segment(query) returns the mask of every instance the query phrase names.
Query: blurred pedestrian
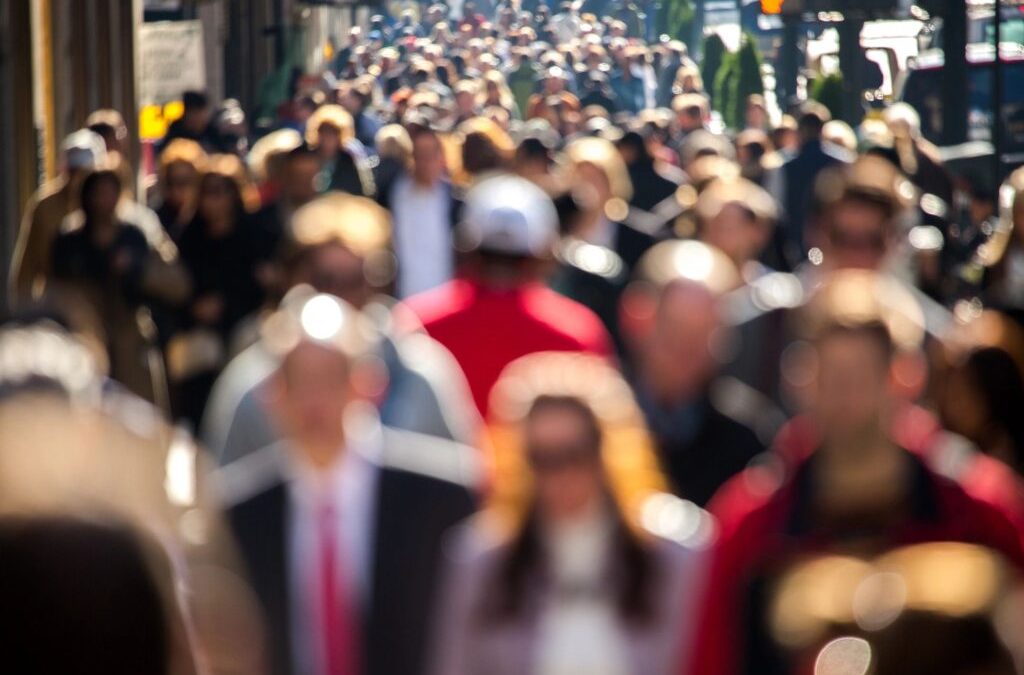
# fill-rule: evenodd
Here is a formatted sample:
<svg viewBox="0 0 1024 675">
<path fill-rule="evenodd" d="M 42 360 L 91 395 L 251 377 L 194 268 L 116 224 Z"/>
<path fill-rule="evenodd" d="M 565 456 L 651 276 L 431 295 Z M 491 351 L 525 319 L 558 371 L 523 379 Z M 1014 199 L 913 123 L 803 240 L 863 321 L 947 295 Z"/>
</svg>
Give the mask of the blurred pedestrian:
<svg viewBox="0 0 1024 675">
<path fill-rule="evenodd" d="M 224 468 L 221 478 L 232 527 L 268 621 L 272 673 L 366 673 L 370 675 L 414 675 L 422 672 L 431 617 L 439 599 L 436 589 L 443 531 L 475 510 L 471 488 L 476 482 L 473 451 L 444 441 L 383 428 L 371 413 L 355 414 L 359 401 L 375 395 L 379 375 L 366 358 L 372 345 L 371 333 L 356 309 L 333 297 L 300 291 L 290 296 L 272 324 L 270 342 L 282 357 L 270 384 L 271 409 L 283 433 L 283 441 Z"/>
</svg>

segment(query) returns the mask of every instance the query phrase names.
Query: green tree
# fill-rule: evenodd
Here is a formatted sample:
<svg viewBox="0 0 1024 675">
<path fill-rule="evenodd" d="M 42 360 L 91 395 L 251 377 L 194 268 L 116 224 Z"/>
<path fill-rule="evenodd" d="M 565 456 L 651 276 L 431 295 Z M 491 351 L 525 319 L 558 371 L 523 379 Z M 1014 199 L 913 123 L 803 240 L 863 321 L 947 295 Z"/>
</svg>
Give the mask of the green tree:
<svg viewBox="0 0 1024 675">
<path fill-rule="evenodd" d="M 735 128 L 732 121 L 735 108 L 736 83 L 738 79 L 738 53 L 726 51 L 723 61 L 716 74 L 712 90 L 712 99 L 714 103 L 714 109 L 721 113 L 726 125 L 731 128 Z"/>
<path fill-rule="evenodd" d="M 695 12 L 691 0 L 662 0 L 657 9 L 655 26 L 659 35 L 667 35 L 672 39 L 676 39 L 686 42 L 690 41 Z"/>
<path fill-rule="evenodd" d="M 731 102 L 733 106 L 730 127 L 738 130 L 745 127 L 746 119 L 746 104 L 749 97 L 755 94 L 764 96 L 764 85 L 762 71 L 762 58 L 754 38 L 748 34 L 744 34 L 741 42 L 741 46 L 736 56 L 736 73 L 734 86 L 735 90 Z"/>
<path fill-rule="evenodd" d="M 831 113 L 834 119 L 843 119 L 843 82 L 842 73 L 838 72 L 816 78 L 810 88 L 810 98 L 824 105 Z"/>
<path fill-rule="evenodd" d="M 717 75 L 722 66 L 727 53 L 726 45 L 718 33 L 714 32 L 705 37 L 702 52 L 703 56 L 700 66 L 702 77 L 706 91 L 711 97 L 712 106 L 718 105 L 715 99 L 715 84 Z"/>
</svg>

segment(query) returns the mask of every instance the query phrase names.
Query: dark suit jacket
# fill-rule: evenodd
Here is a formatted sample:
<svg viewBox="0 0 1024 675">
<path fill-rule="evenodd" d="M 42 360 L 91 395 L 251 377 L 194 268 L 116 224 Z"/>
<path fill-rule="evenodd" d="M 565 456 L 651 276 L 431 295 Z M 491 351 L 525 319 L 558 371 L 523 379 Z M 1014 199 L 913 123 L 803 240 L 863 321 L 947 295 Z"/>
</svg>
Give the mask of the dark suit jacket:
<svg viewBox="0 0 1024 675">
<path fill-rule="evenodd" d="M 383 456 L 376 497 L 372 586 L 362 619 L 364 672 L 368 675 L 416 675 L 422 671 L 430 618 L 433 612 L 441 553 L 442 533 L 475 511 L 475 501 L 468 486 L 475 483 L 474 451 L 443 440 L 385 428 Z M 251 578 L 252 585 L 266 612 L 272 674 L 287 675 L 294 673 L 290 637 L 291 631 L 288 547 L 289 498 L 287 485 L 279 472 L 276 479 L 262 480 L 265 486 L 249 494 L 229 507 L 229 518 Z M 269 454 L 281 455 L 280 448 L 273 446 L 243 460 L 257 466 L 272 463 Z"/>
</svg>

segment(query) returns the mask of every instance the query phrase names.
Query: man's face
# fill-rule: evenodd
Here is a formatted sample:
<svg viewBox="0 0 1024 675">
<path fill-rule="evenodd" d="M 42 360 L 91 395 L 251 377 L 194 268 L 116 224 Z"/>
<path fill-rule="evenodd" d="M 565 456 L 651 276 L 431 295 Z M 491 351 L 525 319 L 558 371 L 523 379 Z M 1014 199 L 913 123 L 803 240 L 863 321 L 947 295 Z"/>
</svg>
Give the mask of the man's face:
<svg viewBox="0 0 1024 675">
<path fill-rule="evenodd" d="M 339 450 L 344 438 L 343 427 L 343 413 L 352 398 L 349 363 L 345 356 L 331 349 L 313 343 L 305 342 L 296 347 L 285 359 L 278 374 L 278 389 L 274 409 L 286 437 L 298 441 L 295 445 L 300 449 L 307 447 L 320 449 L 337 445 Z"/>
<path fill-rule="evenodd" d="M 434 135 L 421 133 L 415 138 L 413 148 L 414 175 L 417 182 L 425 185 L 434 184 L 442 177 L 444 169 L 444 156 L 439 139 Z"/>
<path fill-rule="evenodd" d="M 308 253 L 300 265 L 293 271 L 289 280 L 289 288 L 304 284 L 310 286 L 320 293 L 326 293 L 342 299 L 357 308 L 363 307 L 368 301 L 372 292 L 367 281 L 364 260 L 345 247 L 339 244 L 325 244 Z"/>
<path fill-rule="evenodd" d="M 683 132 L 688 133 L 699 129 L 703 127 L 703 120 L 700 111 L 696 109 L 687 108 L 679 112 L 677 116 L 678 123 L 680 128 Z"/>
<path fill-rule="evenodd" d="M 304 204 L 316 197 L 317 193 L 316 186 L 316 179 L 320 169 L 320 162 L 315 156 L 305 156 L 292 158 L 285 167 L 284 178 L 284 194 L 286 198 L 292 205 L 296 206 Z"/>
<path fill-rule="evenodd" d="M 844 201 L 835 206 L 826 217 L 827 233 L 825 261 L 834 269 L 861 269 L 876 270 L 881 268 L 889 252 L 890 244 L 886 215 L 880 207 L 860 201 Z"/>
<path fill-rule="evenodd" d="M 640 345 L 640 358 L 644 360 L 647 383 L 658 397 L 670 403 L 689 400 L 700 394 L 717 369 L 717 363 L 714 353 L 721 323 L 715 299 L 707 289 L 697 284 L 679 283 L 664 290 L 651 333 Z"/>
<path fill-rule="evenodd" d="M 885 428 L 884 420 L 891 403 L 888 355 L 876 339 L 869 335 L 855 332 L 838 332 L 821 338 L 817 346 L 816 395 L 812 406 L 819 425 L 827 441 L 848 442 Z"/>
<path fill-rule="evenodd" d="M 715 217 L 704 223 L 701 233 L 701 240 L 725 252 L 733 262 L 740 266 L 756 258 L 767 243 L 769 229 L 762 224 L 745 208 L 741 204 L 729 203 L 724 206 Z"/>
</svg>

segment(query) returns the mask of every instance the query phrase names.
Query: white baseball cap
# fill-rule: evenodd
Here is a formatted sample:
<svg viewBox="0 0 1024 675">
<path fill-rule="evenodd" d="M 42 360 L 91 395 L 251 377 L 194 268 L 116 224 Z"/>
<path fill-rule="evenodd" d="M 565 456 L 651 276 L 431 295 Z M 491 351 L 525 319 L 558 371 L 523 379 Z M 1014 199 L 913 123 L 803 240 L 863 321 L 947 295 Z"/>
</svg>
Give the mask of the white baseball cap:
<svg viewBox="0 0 1024 675">
<path fill-rule="evenodd" d="M 483 250 L 491 252 L 530 257 L 543 257 L 550 254 L 558 238 L 559 218 L 552 199 L 540 188 L 526 179 L 511 175 L 499 175 L 484 180 L 471 189 L 467 195 L 463 220 L 460 230 L 466 250 Z"/>
<path fill-rule="evenodd" d="M 102 137 L 98 134 L 88 129 L 81 129 L 68 135 L 61 144 L 61 148 L 65 161 L 66 166 L 70 169 L 88 169 L 102 163 L 106 158 L 106 147 Z"/>
</svg>

